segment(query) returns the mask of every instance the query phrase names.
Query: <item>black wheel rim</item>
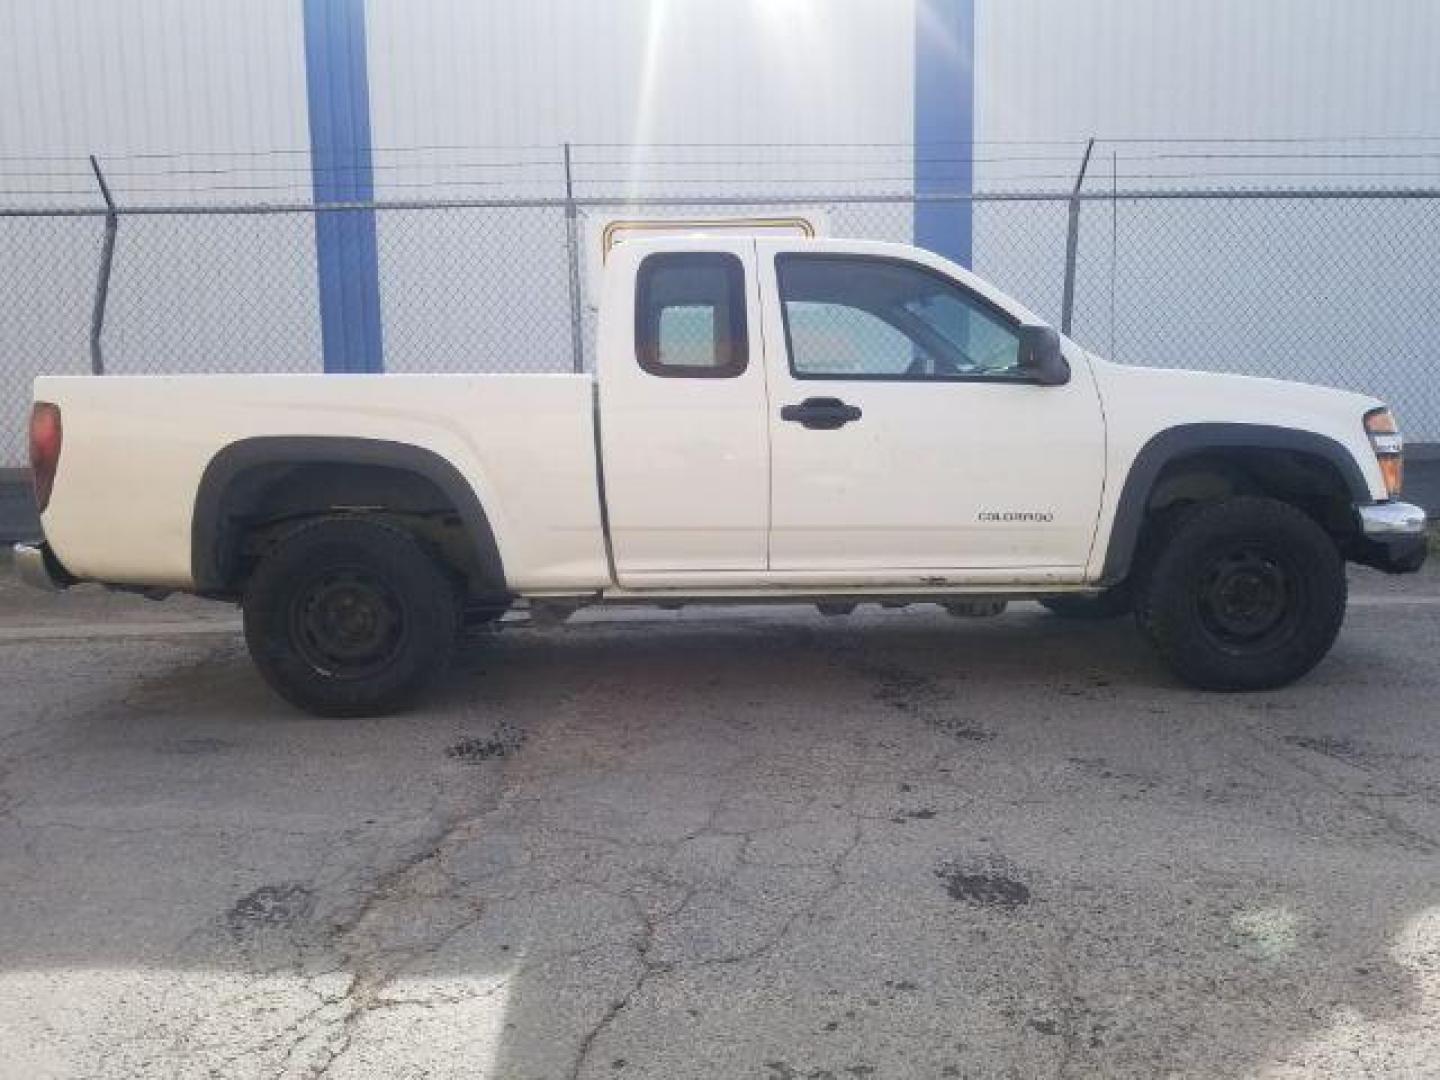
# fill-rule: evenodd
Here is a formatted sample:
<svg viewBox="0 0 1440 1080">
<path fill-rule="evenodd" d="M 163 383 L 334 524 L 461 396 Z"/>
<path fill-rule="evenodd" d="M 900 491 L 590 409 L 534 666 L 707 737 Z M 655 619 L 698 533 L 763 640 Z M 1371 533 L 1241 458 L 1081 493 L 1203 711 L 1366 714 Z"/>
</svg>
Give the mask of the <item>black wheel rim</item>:
<svg viewBox="0 0 1440 1080">
<path fill-rule="evenodd" d="M 1243 653 L 1267 650 L 1288 639 L 1299 625 L 1303 598 L 1301 580 L 1281 553 L 1262 543 L 1243 542 L 1228 544 L 1213 552 L 1202 562 L 1197 598 L 1200 621 L 1210 639 L 1227 651 Z"/>
<path fill-rule="evenodd" d="M 398 595 L 381 576 L 361 567 L 333 568 L 315 576 L 297 590 L 290 611 L 291 637 L 301 655 L 313 669 L 332 678 L 357 679 L 373 675 L 391 665 L 404 647 L 408 631 L 404 607 Z"/>
</svg>

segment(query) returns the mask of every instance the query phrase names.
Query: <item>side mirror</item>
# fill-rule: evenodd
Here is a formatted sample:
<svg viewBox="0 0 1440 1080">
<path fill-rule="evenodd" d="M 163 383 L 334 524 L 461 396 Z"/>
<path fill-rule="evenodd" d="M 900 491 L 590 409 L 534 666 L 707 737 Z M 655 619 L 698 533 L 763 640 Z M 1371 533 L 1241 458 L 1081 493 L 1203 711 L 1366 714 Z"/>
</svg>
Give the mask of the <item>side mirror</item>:
<svg viewBox="0 0 1440 1080">
<path fill-rule="evenodd" d="M 1018 362 L 1018 369 L 1023 376 L 1040 385 L 1063 385 L 1068 383 L 1071 374 L 1069 365 L 1062 352 L 1060 334 L 1052 327 L 1040 324 L 1027 324 L 1019 327 L 1020 344 Z"/>
</svg>

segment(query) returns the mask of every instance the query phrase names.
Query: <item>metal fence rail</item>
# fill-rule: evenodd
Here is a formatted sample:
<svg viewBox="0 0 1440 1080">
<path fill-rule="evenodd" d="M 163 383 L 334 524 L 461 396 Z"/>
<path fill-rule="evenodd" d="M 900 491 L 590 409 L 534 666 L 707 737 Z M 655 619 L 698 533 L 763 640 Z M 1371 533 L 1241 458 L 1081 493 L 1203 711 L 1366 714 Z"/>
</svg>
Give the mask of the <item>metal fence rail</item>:
<svg viewBox="0 0 1440 1080">
<path fill-rule="evenodd" d="M 1394 402 L 1413 440 L 1440 441 L 1440 390 L 1432 335 L 1437 313 L 1432 284 L 1440 278 L 1440 189 L 1088 190 L 1078 182 L 1073 190 L 992 192 L 953 196 L 853 190 L 759 191 L 626 197 L 577 193 L 573 185 L 541 198 L 390 200 L 350 204 L 100 205 L 62 209 L 0 209 L 0 467 L 23 463 L 23 422 L 33 376 L 44 373 L 319 372 L 322 356 L 314 242 L 316 215 L 371 212 L 377 223 L 385 370 L 397 372 L 566 371 L 593 363 L 594 311 L 587 296 L 581 247 L 593 215 L 711 216 L 765 213 L 801 206 L 825 211 L 834 235 L 910 242 L 917 203 L 966 201 L 972 206 L 974 269 L 1096 351 L 1126 363 L 1177 366 L 1297 379 L 1371 392 Z"/>
</svg>

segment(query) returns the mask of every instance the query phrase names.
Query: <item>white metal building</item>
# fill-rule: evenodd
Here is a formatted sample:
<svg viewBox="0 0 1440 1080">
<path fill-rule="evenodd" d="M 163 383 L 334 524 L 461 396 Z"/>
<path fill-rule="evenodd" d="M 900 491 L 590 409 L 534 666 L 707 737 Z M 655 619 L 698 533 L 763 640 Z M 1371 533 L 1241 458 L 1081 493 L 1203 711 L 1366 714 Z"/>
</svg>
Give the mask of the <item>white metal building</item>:
<svg viewBox="0 0 1440 1080">
<path fill-rule="evenodd" d="M 121 205 L 552 196 L 563 193 L 562 144 L 572 143 L 578 194 L 631 196 L 750 192 L 1068 190 L 1087 138 L 1100 137 L 1086 190 L 1150 185 L 1440 186 L 1440 4 L 1414 0 L 788 0 L 0 0 L 0 208 L 99 204 L 86 155 L 96 154 Z M 536 348 L 563 319 L 564 273 L 551 250 L 558 234 L 537 216 L 381 213 L 369 233 L 339 214 L 318 225 L 308 216 L 128 219 L 121 228 L 106 345 L 114 370 L 459 369 Z M 1258 350 L 1292 349 L 1282 371 L 1396 396 L 1414 434 L 1440 439 L 1440 401 L 1429 356 L 1428 287 L 1440 268 L 1440 213 L 1296 212 L 1250 222 L 1248 237 L 1275 227 L 1301 255 L 1346 267 L 1321 289 L 1359 297 L 1375 309 L 1357 332 L 1337 307 L 1316 348 L 1292 348 L 1315 314 L 1271 311 L 1275 277 L 1296 271 L 1234 252 L 1222 304 L 1200 294 L 1207 239 L 1250 212 L 1211 208 L 1177 230 L 1097 203 L 1082 219 L 1087 240 L 1113 231 L 1108 246 L 1082 247 L 1079 337 L 1126 360 L 1248 368 L 1231 335 L 1216 330 L 1238 308 Z M 97 219 L 0 221 L 0 464 L 15 456 L 21 403 L 35 370 L 87 370 L 86 332 L 98 237 Z M 847 219 L 870 234 L 919 240 L 992 273 L 1039 309 L 1054 314 L 1063 205 L 1020 216 L 948 204 L 912 214 L 905 206 Z M 1148 322 L 1157 303 L 1177 305 L 1183 330 L 1167 337 Z M 1142 264 L 1179 244 L 1193 249 L 1155 275 Z M 1367 350 L 1369 327 L 1379 319 L 1405 326 Z M 506 285 L 473 270 L 485 258 L 504 260 Z M 1129 279 L 1113 266 L 1123 242 L 1131 246 Z"/>
<path fill-rule="evenodd" d="M 0 149 L 4 156 L 226 152 L 311 147 L 306 88 L 306 20 L 345 24 L 338 48 L 363 47 L 375 147 L 543 145 L 572 142 L 909 143 L 914 136 L 916 100 L 930 94 L 967 94 L 966 54 L 973 54 L 974 137 L 979 141 L 1183 136 L 1266 137 L 1438 134 L 1440 9 L 1429 0 L 1266 0 L 919 0 L 840 0 L 287 0 L 4 0 L 0 7 Z M 935 36 L 954 64 L 939 89 L 924 84 L 916 63 L 917 20 L 921 39 Z"/>
</svg>

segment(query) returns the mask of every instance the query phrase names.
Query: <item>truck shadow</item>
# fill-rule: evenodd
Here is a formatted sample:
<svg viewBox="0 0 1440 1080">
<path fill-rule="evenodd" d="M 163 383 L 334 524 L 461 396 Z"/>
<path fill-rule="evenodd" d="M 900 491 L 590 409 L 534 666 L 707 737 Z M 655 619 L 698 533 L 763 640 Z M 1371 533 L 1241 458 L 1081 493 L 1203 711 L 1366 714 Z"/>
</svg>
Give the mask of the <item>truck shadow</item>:
<svg viewBox="0 0 1440 1080">
<path fill-rule="evenodd" d="M 801 614 L 739 612 L 507 632 L 468 648 L 431 706 L 409 716 L 354 723 L 312 720 L 274 704 L 233 641 L 187 643 L 174 654 L 110 653 L 85 706 L 44 711 L 52 730 L 9 753 L 0 855 L 10 897 L 0 950 L 0 985 L 30 996 L 38 1018 L 61 1006 L 35 987 L 98 995 L 111 1020 L 145 1012 L 139 1045 L 152 1061 L 212 1037 L 272 1064 L 311 1042 L 362 1076 L 430 1069 L 430 1075 L 864 1077 L 1058 1074 L 1240 1076 L 1283 1064 L 1305 1075 L 1425 1066 L 1440 926 L 1436 737 L 1421 705 L 1367 709 L 1377 683 L 1428 701 L 1436 675 L 1404 668 L 1362 624 L 1311 680 L 1283 692 L 1242 697 L 1203 695 L 1174 686 L 1126 623 L 1080 628 L 1025 610 L 982 624 L 925 613 L 872 613 L 839 623 Z M 255 980 L 253 994 L 228 997 L 234 976 Z"/>
</svg>

